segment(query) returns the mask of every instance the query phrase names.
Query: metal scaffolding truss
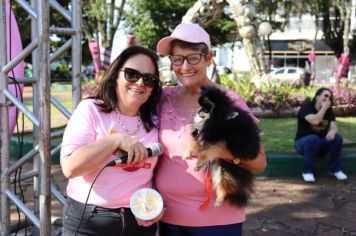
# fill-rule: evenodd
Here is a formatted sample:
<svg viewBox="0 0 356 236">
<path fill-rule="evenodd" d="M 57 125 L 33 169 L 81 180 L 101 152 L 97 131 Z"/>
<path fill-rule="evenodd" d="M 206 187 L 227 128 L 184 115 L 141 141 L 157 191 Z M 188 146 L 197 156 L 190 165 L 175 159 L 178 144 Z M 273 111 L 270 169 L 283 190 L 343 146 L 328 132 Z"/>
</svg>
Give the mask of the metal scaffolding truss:
<svg viewBox="0 0 356 236">
<path fill-rule="evenodd" d="M 31 35 L 32 41 L 16 56 L 8 61 L 7 57 L 6 30 L 6 0 L 1 0 L 0 15 L 0 83 L 1 149 L 1 216 L 0 235 L 9 236 L 11 232 L 10 217 L 10 204 L 15 204 L 27 217 L 35 227 L 32 235 L 51 236 L 51 193 L 63 204 L 65 200 L 63 196 L 51 183 L 50 175 L 51 165 L 51 157 L 60 151 L 60 145 L 51 150 L 51 138 L 62 136 L 62 132 L 51 132 L 50 115 L 50 109 L 51 103 L 68 118 L 71 114 L 56 98 L 50 95 L 51 74 L 50 76 L 50 64 L 65 52 L 71 49 L 72 63 L 72 103 L 75 108 L 81 98 L 81 0 L 72 0 L 69 10 L 62 6 L 55 0 L 32 0 L 30 4 L 25 0 L 15 0 L 31 17 Z M 9 106 L 16 106 L 33 124 L 33 148 L 14 163 L 10 163 L 9 119 Z M 31 54 L 32 60 L 33 78 L 15 78 L 19 82 L 33 85 L 33 112 L 28 109 L 21 101 L 9 91 L 8 86 L 10 82 L 8 75 L 14 67 Z M 10 185 L 14 178 L 12 176 L 16 170 L 29 161 L 33 162 L 32 170 L 22 174 L 19 181 L 33 178 L 33 210 L 29 209 L 14 192 L 10 190 Z M 68 22 L 68 28 L 49 26 L 50 18 L 49 13 L 50 7 L 63 16 Z M 50 53 L 50 34 L 71 36 L 56 52 Z"/>
</svg>

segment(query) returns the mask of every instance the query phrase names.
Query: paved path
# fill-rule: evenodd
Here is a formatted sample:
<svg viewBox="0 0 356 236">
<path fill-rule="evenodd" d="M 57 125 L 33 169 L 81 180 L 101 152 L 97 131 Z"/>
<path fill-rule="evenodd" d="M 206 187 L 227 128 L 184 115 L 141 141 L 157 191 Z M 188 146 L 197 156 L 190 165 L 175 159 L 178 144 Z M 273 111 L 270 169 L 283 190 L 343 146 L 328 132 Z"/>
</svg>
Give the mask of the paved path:
<svg viewBox="0 0 356 236">
<path fill-rule="evenodd" d="M 300 176 L 284 178 L 272 177 L 258 177 L 256 182 L 255 193 L 251 205 L 246 209 L 247 213 L 247 220 L 244 226 L 244 236 L 257 235 L 263 235 L 284 236 L 291 235 L 300 236 L 304 235 L 321 236 L 356 235 L 356 176 L 350 176 L 346 182 L 340 182 L 330 176 L 317 177 L 316 183 L 310 184 L 304 183 Z"/>
<path fill-rule="evenodd" d="M 247 215 L 247 220 L 244 225 L 244 236 L 333 236 L 344 235 L 342 236 L 356 235 L 356 175 L 352 175 L 346 182 L 341 182 L 330 176 L 316 176 L 317 181 L 313 184 L 304 183 L 300 176 L 292 177 L 268 177 L 260 176 L 256 178 L 255 192 L 252 202 L 246 209 Z M 66 184 L 66 179 L 64 178 L 58 165 L 53 165 L 52 172 L 53 180 L 60 190 L 64 192 Z M 61 206 L 56 199 L 52 204 L 52 215 L 61 216 Z M 60 229 L 54 226 L 53 231 L 53 235 L 59 235 Z M 12 214 L 12 220 L 16 220 L 16 214 Z"/>
</svg>

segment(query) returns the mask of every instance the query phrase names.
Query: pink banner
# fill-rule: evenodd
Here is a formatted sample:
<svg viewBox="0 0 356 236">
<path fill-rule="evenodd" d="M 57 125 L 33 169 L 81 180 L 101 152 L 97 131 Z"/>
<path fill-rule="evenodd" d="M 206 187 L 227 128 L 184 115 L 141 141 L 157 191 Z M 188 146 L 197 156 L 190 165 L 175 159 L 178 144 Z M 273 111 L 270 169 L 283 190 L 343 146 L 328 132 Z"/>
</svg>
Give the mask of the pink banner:
<svg viewBox="0 0 356 236">
<path fill-rule="evenodd" d="M 102 67 L 103 69 L 107 69 L 108 68 L 110 64 L 111 54 L 111 50 L 107 48 L 102 48 L 101 51 L 101 55 Z"/>
<path fill-rule="evenodd" d="M 350 60 L 348 56 L 344 53 L 342 53 L 339 58 L 338 60 L 338 64 L 336 69 L 335 74 L 339 80 L 347 77 L 347 75 L 349 68 L 350 64 Z"/>
<path fill-rule="evenodd" d="M 100 57 L 100 52 L 99 45 L 97 41 L 91 40 L 88 44 L 92 57 L 94 65 L 95 79 L 98 83 L 98 77 L 99 73 L 102 69 L 102 63 Z"/>
<path fill-rule="evenodd" d="M 6 0 L 6 19 L 7 53 L 7 60 L 8 62 L 14 59 L 17 55 L 21 53 L 23 49 L 22 44 L 21 37 L 17 23 L 16 19 L 9 3 L 9 0 Z M 18 115 L 18 110 L 16 106 L 10 106 L 9 111 L 9 137 L 11 137 L 15 128 Z M 24 63 L 22 60 L 15 68 L 8 73 L 8 77 L 19 78 L 24 78 Z M 19 86 L 12 84 L 9 87 L 10 92 L 14 95 L 19 99 L 20 99 L 23 89 L 23 83 Z"/>
</svg>

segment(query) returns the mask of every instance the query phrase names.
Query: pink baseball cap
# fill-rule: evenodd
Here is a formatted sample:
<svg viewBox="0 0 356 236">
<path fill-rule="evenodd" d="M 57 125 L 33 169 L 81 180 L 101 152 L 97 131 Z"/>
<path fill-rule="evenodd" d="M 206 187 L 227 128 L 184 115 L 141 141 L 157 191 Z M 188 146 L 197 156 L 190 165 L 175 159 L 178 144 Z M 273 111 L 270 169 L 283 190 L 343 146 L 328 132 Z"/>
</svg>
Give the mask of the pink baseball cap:
<svg viewBox="0 0 356 236">
<path fill-rule="evenodd" d="M 210 38 L 209 34 L 198 24 L 180 23 L 174 30 L 170 36 L 163 38 L 158 42 L 157 47 L 157 52 L 161 55 L 169 55 L 170 53 L 171 47 L 171 43 L 174 39 L 178 39 L 186 42 L 195 43 L 203 43 L 207 45 L 208 49 L 211 49 L 211 45 Z"/>
</svg>

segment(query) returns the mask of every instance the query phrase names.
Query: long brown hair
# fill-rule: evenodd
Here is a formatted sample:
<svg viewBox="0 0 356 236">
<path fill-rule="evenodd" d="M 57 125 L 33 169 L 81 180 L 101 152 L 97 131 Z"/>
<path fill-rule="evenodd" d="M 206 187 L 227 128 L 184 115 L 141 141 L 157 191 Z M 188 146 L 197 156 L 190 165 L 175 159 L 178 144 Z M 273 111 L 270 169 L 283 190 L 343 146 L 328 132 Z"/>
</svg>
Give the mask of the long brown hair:
<svg viewBox="0 0 356 236">
<path fill-rule="evenodd" d="M 159 79 L 158 57 L 156 53 L 150 49 L 138 46 L 132 46 L 127 48 L 112 62 L 99 85 L 99 88 L 95 96 L 89 98 L 96 99 L 103 101 L 95 104 L 100 107 L 103 112 L 108 113 L 112 112 L 117 106 L 118 100 L 117 93 L 116 95 L 117 79 L 120 71 L 127 60 L 136 55 L 141 54 L 148 56 L 151 60 L 155 68 L 155 74 Z M 139 110 L 140 112 L 140 117 L 143 122 L 144 126 L 147 131 L 151 130 L 154 127 L 158 126 L 157 121 L 152 118 L 157 115 L 156 107 L 162 93 L 161 83 L 158 79 L 153 89 L 150 96 L 144 104 L 142 104 Z"/>
<path fill-rule="evenodd" d="M 313 103 L 311 104 L 315 105 L 316 101 L 316 98 L 321 95 L 324 91 L 326 91 L 330 92 L 331 96 L 330 99 L 331 107 L 332 107 L 334 103 L 333 104 L 334 98 L 333 93 L 329 88 L 321 87 L 323 88 L 319 88 L 316 92 L 311 102 Z"/>
</svg>

